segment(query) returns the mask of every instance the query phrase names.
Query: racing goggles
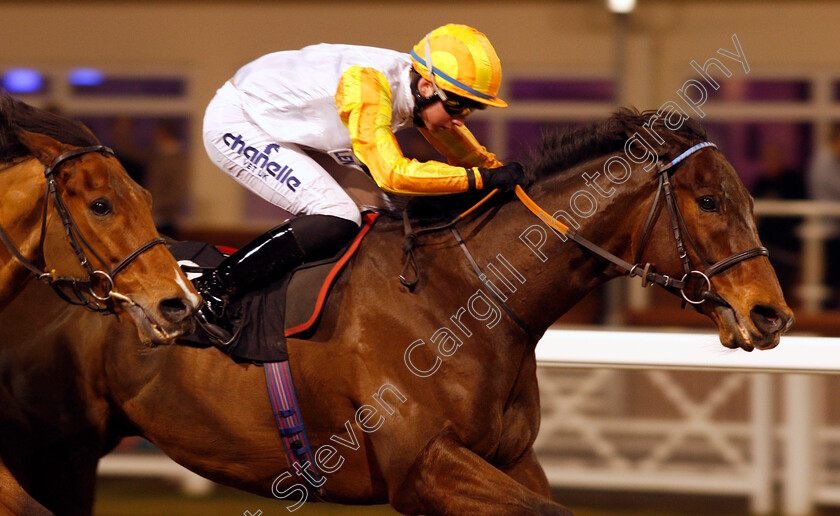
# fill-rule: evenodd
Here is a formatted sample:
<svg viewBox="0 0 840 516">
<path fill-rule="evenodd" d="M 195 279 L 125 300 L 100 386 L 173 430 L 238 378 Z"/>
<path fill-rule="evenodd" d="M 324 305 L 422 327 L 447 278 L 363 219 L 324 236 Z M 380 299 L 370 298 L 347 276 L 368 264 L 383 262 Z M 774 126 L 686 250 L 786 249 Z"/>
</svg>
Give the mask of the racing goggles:
<svg viewBox="0 0 840 516">
<path fill-rule="evenodd" d="M 464 97 L 459 96 L 450 92 L 444 93 L 436 89 L 433 95 L 441 100 L 443 106 L 446 112 L 452 117 L 465 116 L 469 115 L 473 111 L 486 109 L 487 105 Z"/>
</svg>

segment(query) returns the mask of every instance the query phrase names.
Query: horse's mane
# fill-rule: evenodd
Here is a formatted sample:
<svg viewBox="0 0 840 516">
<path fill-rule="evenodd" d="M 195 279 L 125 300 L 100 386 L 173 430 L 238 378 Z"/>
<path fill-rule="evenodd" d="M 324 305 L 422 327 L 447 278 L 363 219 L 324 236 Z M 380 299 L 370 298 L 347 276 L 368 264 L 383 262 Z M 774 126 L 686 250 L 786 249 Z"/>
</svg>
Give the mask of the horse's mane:
<svg viewBox="0 0 840 516">
<path fill-rule="evenodd" d="M 559 132 L 543 134 L 543 143 L 532 157 L 528 168 L 530 181 L 537 181 L 541 178 L 563 172 L 583 162 L 617 152 L 623 152 L 626 141 L 635 135 L 639 136 L 656 149 L 661 157 L 677 150 L 675 146 L 688 146 L 707 140 L 706 132 L 698 122 L 691 118 L 686 119 L 677 130 L 671 130 L 666 127 L 664 119 L 654 110 L 640 112 L 633 108 L 621 108 L 610 117 L 584 126 Z M 649 133 L 649 129 L 659 135 L 666 143 L 660 147 Z"/>
<path fill-rule="evenodd" d="M 657 115 L 655 109 L 641 112 L 633 108 L 620 108 L 611 117 L 575 128 L 544 133 L 541 145 L 534 151 L 525 167 L 528 186 L 541 180 L 562 173 L 583 162 L 618 152 L 623 152 L 626 141 L 637 134 L 656 150 L 660 157 L 674 157 L 689 146 L 707 139 L 706 132 L 696 120 L 688 117 L 676 131 L 667 128 L 663 117 Z M 412 218 L 431 223 L 453 217 L 467 209 L 483 197 L 488 192 L 478 191 L 451 195 L 417 198 L 409 205 Z M 648 129 L 659 135 L 665 144 L 660 146 L 649 133 Z"/>
<path fill-rule="evenodd" d="M 82 124 L 47 111 L 36 108 L 14 98 L 5 92 L 0 91 L 0 162 L 6 162 L 32 154 L 18 139 L 16 132 L 22 130 L 43 134 L 63 143 L 80 147 L 99 144 L 97 138 Z"/>
</svg>

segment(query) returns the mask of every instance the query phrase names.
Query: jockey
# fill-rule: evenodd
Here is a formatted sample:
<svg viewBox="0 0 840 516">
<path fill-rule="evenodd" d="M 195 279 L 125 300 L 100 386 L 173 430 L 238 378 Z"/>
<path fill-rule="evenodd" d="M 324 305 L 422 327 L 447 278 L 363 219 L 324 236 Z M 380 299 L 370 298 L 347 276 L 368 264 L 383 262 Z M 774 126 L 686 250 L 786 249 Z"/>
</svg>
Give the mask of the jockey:
<svg viewBox="0 0 840 516">
<path fill-rule="evenodd" d="M 407 54 L 371 47 L 325 44 L 265 55 L 239 69 L 219 90 L 206 109 L 203 130 L 205 147 L 212 162 L 238 182 L 266 200 L 298 216 L 264 234 L 224 260 L 220 266 L 196 279 L 196 287 L 205 301 L 196 319 L 220 344 L 231 340 L 231 329 L 225 313 L 227 303 L 262 282 L 276 278 L 304 262 L 331 257 L 358 233 L 361 220 L 358 206 L 336 182 L 306 151 L 328 154 L 340 164 L 363 167 L 384 192 L 406 195 L 439 195 L 477 190 L 508 189 L 522 181 L 522 167 L 517 163 L 502 164 L 478 142 L 463 122 L 472 111 L 508 105 L 496 96 L 501 82 L 501 63 L 486 36 L 469 26 L 450 24 L 431 31 Z M 393 133 L 413 124 L 449 162 L 421 162 L 404 157 Z"/>
</svg>

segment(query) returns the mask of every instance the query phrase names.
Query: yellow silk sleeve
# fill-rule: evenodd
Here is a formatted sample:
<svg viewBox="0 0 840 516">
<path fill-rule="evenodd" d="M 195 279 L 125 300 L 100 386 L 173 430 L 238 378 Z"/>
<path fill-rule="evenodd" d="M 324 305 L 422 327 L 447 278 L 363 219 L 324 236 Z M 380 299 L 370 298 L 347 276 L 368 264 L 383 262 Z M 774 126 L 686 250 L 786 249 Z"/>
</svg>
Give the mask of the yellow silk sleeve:
<svg viewBox="0 0 840 516">
<path fill-rule="evenodd" d="M 392 115 L 392 92 L 384 74 L 375 69 L 352 66 L 343 73 L 335 97 L 340 117 L 350 133 L 354 153 L 368 168 L 377 185 L 387 192 L 411 195 L 431 195 L 463 192 L 469 189 L 470 175 L 478 176 L 477 171 L 434 161 L 422 162 L 405 158 L 391 129 Z"/>
<path fill-rule="evenodd" d="M 494 168 L 504 165 L 495 158 L 497 157 L 480 144 L 466 126 L 453 126 L 450 130 L 431 132 L 424 128 L 418 129 L 435 149 L 446 157 L 452 165 L 468 167 L 477 167 Z"/>
</svg>

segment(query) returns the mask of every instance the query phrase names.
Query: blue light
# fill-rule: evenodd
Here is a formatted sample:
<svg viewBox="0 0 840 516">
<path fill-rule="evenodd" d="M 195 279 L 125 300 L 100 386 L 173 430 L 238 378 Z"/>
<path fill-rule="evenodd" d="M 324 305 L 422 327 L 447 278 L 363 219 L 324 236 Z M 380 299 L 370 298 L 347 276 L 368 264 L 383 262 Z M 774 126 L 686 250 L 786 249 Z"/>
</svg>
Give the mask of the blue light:
<svg viewBox="0 0 840 516">
<path fill-rule="evenodd" d="M 96 86 L 104 82 L 105 76 L 100 70 L 92 68 L 75 68 L 68 73 L 68 81 L 71 85 L 78 86 Z"/>
<path fill-rule="evenodd" d="M 30 93 L 35 93 L 41 90 L 44 81 L 42 75 L 37 70 L 24 68 L 18 68 L 16 69 L 10 69 L 2 76 L 2 85 L 8 92 L 21 94 Z"/>
</svg>

